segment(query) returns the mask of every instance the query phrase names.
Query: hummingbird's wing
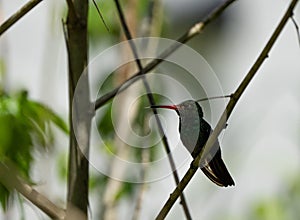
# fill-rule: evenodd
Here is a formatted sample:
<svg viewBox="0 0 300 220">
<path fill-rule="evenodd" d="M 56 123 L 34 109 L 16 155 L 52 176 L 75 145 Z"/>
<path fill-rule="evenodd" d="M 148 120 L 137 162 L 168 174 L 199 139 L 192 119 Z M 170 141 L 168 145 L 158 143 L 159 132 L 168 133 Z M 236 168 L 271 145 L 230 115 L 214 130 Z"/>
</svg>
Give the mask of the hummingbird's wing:
<svg viewBox="0 0 300 220">
<path fill-rule="evenodd" d="M 204 159 L 203 165 L 204 163 L 205 165 L 201 167 L 201 169 L 203 172 L 211 181 L 220 186 L 224 186 L 225 187 L 235 185 L 233 180 L 224 163 L 221 157 L 221 153 L 220 149 L 219 149 L 210 161 L 208 159 Z"/>
<path fill-rule="evenodd" d="M 201 167 L 200 167 L 203 172 L 211 181 L 220 186 L 224 186 L 225 187 L 229 186 L 234 185 L 234 182 L 230 174 L 227 169 L 225 164 L 222 159 L 220 146 L 218 141 L 218 139 L 212 148 L 211 152 L 203 159 L 201 163 Z M 191 155 L 194 157 L 199 154 L 202 149 L 204 146 L 208 138 L 212 132 L 211 126 L 203 119 L 201 119 L 200 126 L 200 130 L 201 130 L 198 143 L 201 146 Z"/>
</svg>

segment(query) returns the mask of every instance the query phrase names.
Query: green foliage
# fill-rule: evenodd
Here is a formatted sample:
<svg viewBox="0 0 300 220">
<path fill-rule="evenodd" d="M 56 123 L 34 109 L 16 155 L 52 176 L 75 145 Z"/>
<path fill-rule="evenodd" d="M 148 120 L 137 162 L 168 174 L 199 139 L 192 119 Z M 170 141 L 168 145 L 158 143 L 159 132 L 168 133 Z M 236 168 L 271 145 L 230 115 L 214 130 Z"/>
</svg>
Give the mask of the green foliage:
<svg viewBox="0 0 300 220">
<path fill-rule="evenodd" d="M 99 42 L 99 39 L 105 39 L 105 41 L 110 42 L 114 40 L 118 40 L 120 33 L 120 28 L 119 19 L 116 13 L 116 9 L 115 5 L 113 1 L 103 1 L 95 0 L 98 7 L 101 12 L 103 18 L 108 27 L 108 31 L 102 21 L 94 4 L 90 4 L 88 20 L 88 29 L 89 35 L 91 39 L 91 43 Z M 142 20 L 148 12 L 147 12 L 149 5 L 149 1 L 143 0 L 137 1 L 137 8 L 138 22 Z M 126 2 L 122 2 L 124 6 L 125 6 L 123 10 L 126 8 Z"/>
<path fill-rule="evenodd" d="M 113 36 L 117 37 L 119 34 L 119 27 L 118 18 L 115 13 L 115 6 L 113 2 L 111 1 L 99 1 L 95 0 L 100 10 L 105 22 L 110 30 L 106 30 L 105 26 L 102 21 L 94 4 L 89 4 L 90 8 L 89 7 L 88 24 L 88 32 L 92 42 L 99 41 L 99 38 L 104 38 L 108 40 L 112 39 Z"/>
<path fill-rule="evenodd" d="M 101 191 L 99 192 L 102 193 L 103 193 L 104 190 L 108 180 L 108 177 L 105 175 L 100 174 L 100 176 L 97 172 L 97 175 L 91 174 L 89 184 L 89 188 L 92 190 L 96 189 Z"/>
<path fill-rule="evenodd" d="M 58 177 L 62 180 L 66 180 L 67 176 L 67 164 L 68 159 L 67 154 L 63 153 L 61 154 L 60 154 L 56 162 L 57 162 L 57 163 L 56 167 L 57 165 Z"/>
<path fill-rule="evenodd" d="M 258 203 L 254 209 L 254 213 L 255 219 L 260 220 L 282 220 L 287 218 L 284 218 L 284 212 L 282 204 L 277 200 L 271 199 Z"/>
<path fill-rule="evenodd" d="M 240 215 L 221 213 L 216 214 L 215 219 L 228 219 L 235 220 L 239 219 L 252 220 L 292 220 L 299 219 L 300 201 L 300 179 L 296 173 L 296 177 L 292 179 L 290 183 L 285 183 L 285 185 L 281 185 L 278 190 L 278 192 L 269 197 L 265 197 L 261 198 L 248 207 L 249 208 L 240 214 Z"/>
<path fill-rule="evenodd" d="M 100 115 L 97 119 L 98 130 L 105 145 L 106 146 L 100 145 L 101 153 L 108 154 L 117 154 L 118 150 L 118 146 L 114 145 L 115 132 L 113 123 L 112 122 L 112 103 L 111 103 L 102 108 L 96 113 Z M 150 131 L 149 124 L 149 118 L 153 115 L 151 109 L 145 107 L 150 106 L 149 101 L 146 95 L 138 97 L 137 113 L 138 112 L 131 122 L 131 127 L 135 133 L 141 136 L 145 136 L 150 134 L 152 132 L 148 142 L 149 146 L 151 146 L 151 139 L 156 140 L 157 133 L 155 131 Z M 128 146 L 130 158 L 129 160 L 137 163 L 142 161 L 142 157 L 143 151 L 148 151 L 149 155 L 149 160 L 155 160 L 157 155 L 157 148 L 153 146 L 146 148 L 140 148 Z M 114 202 L 119 202 L 123 199 L 130 199 L 134 194 L 138 184 L 123 182 L 117 192 L 114 192 Z M 95 175 L 90 178 L 91 182 L 90 185 L 93 189 L 97 188 L 102 194 L 106 188 L 109 177 L 103 176 L 101 173 L 99 176 Z M 155 99 L 157 103 L 167 103 L 167 101 L 162 99 L 164 98 L 157 94 L 153 94 Z M 130 175 L 130 172 L 125 172 L 127 173 L 123 175 Z"/>
<path fill-rule="evenodd" d="M 63 120 L 50 109 L 42 104 L 28 99 L 27 92 L 23 91 L 14 96 L 2 95 L 0 97 L 0 161 L 4 163 L 8 162 L 13 164 L 17 169 L 19 173 L 26 179 L 30 179 L 30 169 L 33 162 L 33 154 L 34 150 L 43 150 L 53 143 L 53 136 L 51 131 L 50 122 L 54 124 L 64 132 L 67 133 L 68 129 Z M 9 196 L 8 190 L 1 184 L 0 187 L 0 201 L 3 208 L 7 208 L 7 200 Z"/>
<path fill-rule="evenodd" d="M 277 196 L 271 197 L 273 198 L 264 199 L 256 204 L 253 209 L 250 219 L 267 220 L 293 220 L 299 218 L 300 202 L 299 197 L 300 199 L 300 178 L 297 177 L 291 181 L 291 183 L 281 187 Z"/>
<path fill-rule="evenodd" d="M 119 41 L 121 30 L 118 15 L 117 16 L 115 5 L 113 1 L 103 1 L 95 0 L 110 31 L 107 31 L 99 16 L 94 4 L 90 4 L 88 23 L 88 29 L 91 45 L 97 42 L 110 44 L 114 41 Z M 100 152 L 106 154 L 117 154 L 118 150 L 118 146 L 115 146 L 115 140 L 116 136 L 113 123 L 112 122 L 112 102 L 103 107 L 97 111 L 97 127 L 105 146 L 99 146 L 101 150 Z M 149 123 L 149 119 L 152 114 L 151 109 L 145 109 L 145 107 L 150 105 L 146 96 L 139 97 L 137 114 L 131 123 L 131 128 L 137 135 L 146 136 L 150 134 Z M 149 13 L 149 1 L 142 0 L 136 2 L 136 7 L 129 6 L 127 1 L 121 2 L 123 10 L 126 12 L 126 8 L 130 7 L 136 9 L 137 17 L 137 26 L 140 26 Z M 142 162 L 142 154 L 145 150 L 149 151 L 150 161 L 155 160 L 157 153 L 157 149 L 153 146 L 146 149 L 139 148 L 128 146 L 130 158 L 128 159 L 131 161 L 138 162 Z M 119 190 L 116 194 L 114 198 L 116 202 L 126 197 L 133 195 L 136 184 L 128 183 L 123 183 Z M 90 176 L 90 187 L 93 188 L 95 187 L 100 188 L 101 193 L 106 189 L 108 177 L 101 175 Z M 116 72 L 110 75 L 100 89 L 100 93 L 104 93 L 110 91 L 115 85 L 115 75 L 121 72 L 116 69 Z M 156 133 L 152 131 L 148 145 L 151 146 L 151 138 L 155 139 Z M 160 102 L 161 97 L 154 95 L 156 102 Z M 130 16 L 125 13 L 126 19 Z M 61 173 L 65 173 L 63 170 Z"/>
<path fill-rule="evenodd" d="M 125 197 L 129 196 L 133 196 L 133 195 L 135 188 L 136 184 L 127 182 L 124 182 L 122 185 L 122 186 L 118 192 L 115 196 L 115 201 L 117 201 Z"/>
<path fill-rule="evenodd" d="M 149 5 L 150 7 L 149 3 L 150 4 L 148 0 L 140 0 L 138 6 L 138 18 L 141 20 L 146 17 L 149 16 Z"/>
<path fill-rule="evenodd" d="M 114 134 L 114 129 L 113 124 L 111 118 L 111 111 L 112 103 L 109 103 L 107 107 L 103 108 L 102 112 L 102 116 L 98 123 L 98 130 L 100 131 L 101 135 L 105 140 L 110 139 L 112 139 Z"/>
<path fill-rule="evenodd" d="M 0 202 L 3 209 L 4 210 L 6 209 L 8 200 L 9 198 L 9 192 L 7 188 L 5 187 L 0 183 Z"/>
</svg>

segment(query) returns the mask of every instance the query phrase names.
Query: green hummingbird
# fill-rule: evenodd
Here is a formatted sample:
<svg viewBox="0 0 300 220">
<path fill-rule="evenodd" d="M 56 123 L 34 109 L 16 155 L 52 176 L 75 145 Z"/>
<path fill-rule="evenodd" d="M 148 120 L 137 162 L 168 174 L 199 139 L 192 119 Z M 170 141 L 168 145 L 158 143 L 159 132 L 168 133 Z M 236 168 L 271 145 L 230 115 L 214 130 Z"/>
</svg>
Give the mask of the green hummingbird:
<svg viewBox="0 0 300 220">
<path fill-rule="evenodd" d="M 177 105 L 161 105 L 149 106 L 152 108 L 162 108 L 175 110 L 179 117 L 179 128 L 180 138 L 183 144 L 191 154 L 193 158 L 197 157 L 197 156 L 205 145 L 209 137 L 213 130 L 212 129 L 208 122 L 203 119 L 203 112 L 201 106 L 195 101 L 191 100 L 187 100 Z M 224 163 L 221 156 L 221 150 L 218 139 L 210 151 L 200 162 L 199 166 L 205 175 L 213 182 L 219 186 L 223 186 L 225 187 L 235 185 L 233 180 Z"/>
</svg>

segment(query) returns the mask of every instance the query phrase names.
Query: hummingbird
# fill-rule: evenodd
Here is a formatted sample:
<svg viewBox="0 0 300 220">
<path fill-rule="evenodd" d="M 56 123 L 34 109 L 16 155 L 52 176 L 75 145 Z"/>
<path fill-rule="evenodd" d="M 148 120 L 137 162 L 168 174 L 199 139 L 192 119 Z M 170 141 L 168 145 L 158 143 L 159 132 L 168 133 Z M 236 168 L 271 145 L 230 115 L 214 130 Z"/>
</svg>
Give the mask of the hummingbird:
<svg viewBox="0 0 300 220">
<path fill-rule="evenodd" d="M 186 148 L 191 154 L 194 159 L 201 151 L 205 145 L 209 137 L 213 130 L 208 122 L 203 119 L 204 115 L 201 107 L 196 101 L 192 100 L 188 100 L 176 105 L 153 105 L 149 107 L 154 108 L 161 108 L 175 110 L 179 118 L 179 128 L 180 138 L 183 144 Z M 219 186 L 225 187 L 235 185 L 233 180 L 222 159 L 221 154 L 221 150 L 220 145 L 217 139 L 212 148 L 208 154 L 200 161 L 199 167 L 203 172 L 211 181 Z"/>
</svg>

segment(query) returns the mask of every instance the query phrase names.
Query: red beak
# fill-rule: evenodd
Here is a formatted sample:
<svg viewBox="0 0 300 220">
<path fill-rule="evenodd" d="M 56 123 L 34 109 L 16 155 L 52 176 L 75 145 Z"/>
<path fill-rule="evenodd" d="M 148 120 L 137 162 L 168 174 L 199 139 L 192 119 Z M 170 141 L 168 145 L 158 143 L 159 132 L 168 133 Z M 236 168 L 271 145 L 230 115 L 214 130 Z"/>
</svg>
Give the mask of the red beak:
<svg viewBox="0 0 300 220">
<path fill-rule="evenodd" d="M 162 108 L 174 110 L 178 110 L 178 109 L 176 105 L 153 105 L 149 107 L 152 108 Z"/>
</svg>

